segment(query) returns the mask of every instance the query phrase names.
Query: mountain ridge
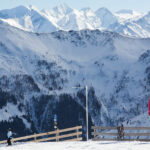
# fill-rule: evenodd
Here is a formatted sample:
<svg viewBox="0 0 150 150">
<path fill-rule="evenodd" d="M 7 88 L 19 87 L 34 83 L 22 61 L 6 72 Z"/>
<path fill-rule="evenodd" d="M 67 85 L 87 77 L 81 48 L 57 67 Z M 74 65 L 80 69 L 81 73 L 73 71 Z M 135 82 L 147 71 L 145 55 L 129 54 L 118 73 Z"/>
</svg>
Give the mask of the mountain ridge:
<svg viewBox="0 0 150 150">
<path fill-rule="evenodd" d="M 84 8 L 80 10 L 73 9 L 66 5 L 61 5 L 53 8 L 49 10 L 45 10 L 39 11 L 36 7 L 32 6 L 19 6 L 15 8 L 3 10 L 0 11 L 0 20 L 10 25 L 15 26 L 21 29 L 32 32 L 43 33 L 49 33 L 54 32 L 60 30 L 66 30 L 64 31 L 74 30 L 91 29 L 93 30 L 98 29 L 103 30 L 114 31 L 119 33 L 123 35 L 141 37 L 150 37 L 150 29 L 146 27 L 149 25 L 148 19 L 149 21 L 150 17 L 147 12 L 146 14 L 135 12 L 137 11 L 129 10 L 121 10 L 115 13 L 112 13 L 111 11 L 104 7 L 100 8 L 95 11 L 94 11 L 88 7 L 89 8 Z M 143 20 L 144 22 L 141 21 Z"/>
</svg>

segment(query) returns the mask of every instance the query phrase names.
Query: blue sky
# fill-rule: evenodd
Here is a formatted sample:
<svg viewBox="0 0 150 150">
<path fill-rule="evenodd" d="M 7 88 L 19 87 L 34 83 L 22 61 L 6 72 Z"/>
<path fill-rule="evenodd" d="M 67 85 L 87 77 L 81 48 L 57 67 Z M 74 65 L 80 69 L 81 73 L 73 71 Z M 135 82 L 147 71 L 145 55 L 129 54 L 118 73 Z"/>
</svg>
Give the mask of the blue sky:
<svg viewBox="0 0 150 150">
<path fill-rule="evenodd" d="M 150 0 L 0 0 L 0 9 L 12 8 L 19 5 L 33 5 L 38 8 L 41 9 L 49 9 L 57 5 L 62 4 L 64 3 L 73 8 L 80 9 L 84 7 L 90 7 L 94 10 L 95 10 L 101 7 L 106 7 L 112 11 L 114 12 L 121 9 L 133 9 L 141 12 L 145 12 L 150 11 Z"/>
</svg>

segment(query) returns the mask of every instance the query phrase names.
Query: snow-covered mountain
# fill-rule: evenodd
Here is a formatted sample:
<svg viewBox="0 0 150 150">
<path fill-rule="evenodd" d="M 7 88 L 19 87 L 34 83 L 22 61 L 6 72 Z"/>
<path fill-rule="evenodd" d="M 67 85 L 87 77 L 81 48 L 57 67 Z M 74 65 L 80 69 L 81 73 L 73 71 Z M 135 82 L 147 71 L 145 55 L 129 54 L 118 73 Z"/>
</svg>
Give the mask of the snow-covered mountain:
<svg viewBox="0 0 150 150">
<path fill-rule="evenodd" d="M 120 10 L 115 13 L 116 16 L 119 17 L 120 21 L 121 19 L 125 21 L 125 20 L 130 19 L 136 19 L 142 17 L 143 14 L 133 10 L 127 9 L 122 9 L 124 10 Z"/>
<path fill-rule="evenodd" d="M 1 22 L 0 25 L 0 127 L 1 139 L 6 137 L 7 128 L 11 127 L 13 131 L 17 133 L 17 136 L 26 135 L 32 133 L 53 130 L 53 118 L 54 114 L 58 114 L 58 128 L 65 128 L 77 125 L 82 125 L 85 132 L 85 88 L 75 89 L 71 87 L 78 86 L 83 87 L 88 84 L 89 114 L 89 126 L 94 125 L 101 125 L 116 126 L 123 122 L 129 125 L 138 125 L 143 126 L 147 123 L 142 121 L 142 116 L 148 115 L 148 100 L 150 88 L 150 39 L 132 38 L 122 36 L 117 33 L 97 30 L 65 31 L 59 31 L 48 34 L 30 33 L 8 25 Z"/>
<path fill-rule="evenodd" d="M 108 29 L 110 25 L 116 23 L 117 21 L 117 20 L 116 16 L 111 13 L 107 8 L 101 8 L 97 10 L 96 13 L 96 14 L 100 19 L 102 23 L 102 27 L 106 29 Z"/>
<path fill-rule="evenodd" d="M 69 30 L 75 30 L 79 31 L 77 30 L 88 29 L 100 29 L 101 27 L 101 22 L 100 20 L 90 8 L 85 8 L 78 11 L 79 10 L 74 10 L 70 13 L 65 15 L 62 19 L 59 20 L 57 24 L 64 30 L 68 31 Z"/>
<path fill-rule="evenodd" d="M 46 33 L 58 30 L 59 28 L 55 23 L 50 21 L 50 20 L 45 14 L 41 12 L 36 8 L 32 6 L 27 7 L 21 6 L 8 10 L 4 10 L 0 11 L 0 20 L 5 23 L 9 23 L 8 24 L 19 28 L 27 31 L 45 33 L 46 31 Z"/>
<path fill-rule="evenodd" d="M 89 8 L 84 8 L 80 10 L 73 9 L 68 6 L 64 4 L 63 4 L 48 10 L 39 10 L 33 6 L 29 6 L 27 7 L 23 6 L 19 6 L 15 8 L 0 11 L 0 21 L 18 28 L 22 29 L 26 31 L 41 33 L 49 33 L 60 30 L 66 30 L 64 31 L 75 30 L 91 29 L 94 30 L 96 29 L 114 31 L 121 34 L 130 36 L 139 37 L 150 37 L 150 33 L 149 24 L 150 17 L 149 13 L 140 13 L 136 11 L 132 10 L 121 10 L 115 13 L 113 13 L 109 10 L 106 8 L 100 8 L 94 12 L 94 11 Z"/>
</svg>

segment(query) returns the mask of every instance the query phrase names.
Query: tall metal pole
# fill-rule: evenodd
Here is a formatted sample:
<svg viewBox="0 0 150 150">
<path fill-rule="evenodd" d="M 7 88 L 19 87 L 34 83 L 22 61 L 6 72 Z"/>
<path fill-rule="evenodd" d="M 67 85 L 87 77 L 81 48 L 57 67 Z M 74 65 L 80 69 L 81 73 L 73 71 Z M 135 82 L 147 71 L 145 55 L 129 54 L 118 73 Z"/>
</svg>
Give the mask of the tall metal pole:
<svg viewBox="0 0 150 150">
<path fill-rule="evenodd" d="M 86 84 L 86 125 L 87 131 L 86 136 L 87 142 L 89 138 L 88 129 L 88 86 Z"/>
<path fill-rule="evenodd" d="M 88 124 L 88 86 L 87 85 L 85 86 L 86 92 L 86 139 L 88 142 L 89 137 Z M 74 88 L 82 88 L 80 87 L 71 87 Z"/>
</svg>

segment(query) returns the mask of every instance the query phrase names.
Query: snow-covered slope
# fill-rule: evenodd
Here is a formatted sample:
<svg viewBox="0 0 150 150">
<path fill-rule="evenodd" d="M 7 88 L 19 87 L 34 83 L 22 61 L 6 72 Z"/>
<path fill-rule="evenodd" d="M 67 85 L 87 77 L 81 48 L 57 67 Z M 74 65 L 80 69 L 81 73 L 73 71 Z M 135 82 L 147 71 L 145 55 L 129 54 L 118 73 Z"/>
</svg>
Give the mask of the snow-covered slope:
<svg viewBox="0 0 150 150">
<path fill-rule="evenodd" d="M 31 150 L 48 150 L 49 148 L 57 150 L 61 149 L 66 150 L 77 150 L 75 149 L 82 150 L 86 149 L 89 150 L 93 150 L 93 149 L 97 150 L 101 149 L 108 150 L 136 150 L 149 150 L 149 148 L 150 144 L 147 142 L 107 142 L 109 141 L 103 142 L 95 142 L 89 141 L 87 142 L 56 142 L 38 143 L 22 144 L 14 145 L 9 147 L 5 147 L 5 146 L 0 147 L 0 150 L 28 150 L 26 149 Z"/>
<path fill-rule="evenodd" d="M 149 25 L 148 21 L 147 20 L 149 18 L 149 15 L 147 14 L 137 13 L 139 12 L 128 10 L 122 10 L 116 13 L 115 14 L 118 19 L 118 22 L 114 24 L 113 23 L 110 27 L 110 30 L 112 30 L 116 32 L 118 32 L 125 35 L 137 37 L 149 37 L 150 33 L 149 29 L 147 28 Z M 146 20 L 145 19 L 146 18 L 147 18 Z"/>
<path fill-rule="evenodd" d="M 101 8 L 97 10 L 96 13 L 96 14 L 100 19 L 102 23 L 102 27 L 105 27 L 103 28 L 108 29 L 108 27 L 112 24 L 116 23 L 117 21 L 116 15 L 115 17 L 107 8 Z"/>
<path fill-rule="evenodd" d="M 0 21 L 18 28 L 28 31 L 33 32 L 44 33 L 48 33 L 56 31 L 60 29 L 67 31 L 72 30 L 93 29 L 91 30 L 97 29 L 113 31 L 117 32 L 121 34 L 130 36 L 139 37 L 150 37 L 150 33 L 149 24 L 150 17 L 149 13 L 140 13 L 133 10 L 121 10 L 115 13 L 113 13 L 106 8 L 100 8 L 94 12 L 94 11 L 89 8 L 84 8 L 80 10 L 73 9 L 68 6 L 64 4 L 63 4 L 48 10 L 39 10 L 33 6 L 29 6 L 27 7 L 23 6 L 19 6 L 15 8 L 11 9 L 3 10 L 0 11 Z"/>
<path fill-rule="evenodd" d="M 113 32 L 102 32 L 98 30 L 64 31 L 60 31 L 49 34 L 29 33 L 2 23 L 0 23 L 0 126 L 1 139 L 5 138 L 7 127 L 11 127 L 17 134 L 17 136 L 26 135 L 30 133 L 48 131 L 53 129 L 53 115 L 58 114 L 58 128 L 65 128 L 77 125 L 82 125 L 84 126 L 83 130 L 85 131 L 85 88 L 75 89 L 71 87 L 78 86 L 84 87 L 87 84 L 89 89 L 88 93 L 89 99 L 89 126 L 93 125 L 110 125 L 115 126 L 122 122 L 128 122 L 134 118 L 134 125 L 141 123 L 140 125 L 144 126 L 141 116 L 146 114 L 148 110 L 148 105 L 147 107 L 150 87 L 150 69 L 150 39 L 131 38 L 125 37 Z"/>
<path fill-rule="evenodd" d="M 74 30 L 91 29 L 100 29 L 101 27 L 101 22 L 100 20 L 90 8 L 85 8 L 79 11 L 77 10 L 74 10 L 70 13 L 65 15 L 62 19 L 59 20 L 57 24 L 64 30 Z"/>
<path fill-rule="evenodd" d="M 134 20 L 142 17 L 144 14 L 140 13 L 136 11 L 132 10 L 128 9 L 130 10 L 126 9 L 122 9 L 124 10 L 117 11 L 115 14 L 120 20 L 125 21 L 131 19 L 133 20 L 134 18 Z"/>
<path fill-rule="evenodd" d="M 36 32 L 46 33 L 58 30 L 59 29 L 57 25 L 53 22 L 51 22 L 45 14 L 41 12 L 36 8 L 32 6 L 26 7 L 22 6 L 18 6 L 18 7 L 8 10 L 4 10 L 0 11 L 0 20 L 11 25 L 27 31 Z"/>
</svg>

